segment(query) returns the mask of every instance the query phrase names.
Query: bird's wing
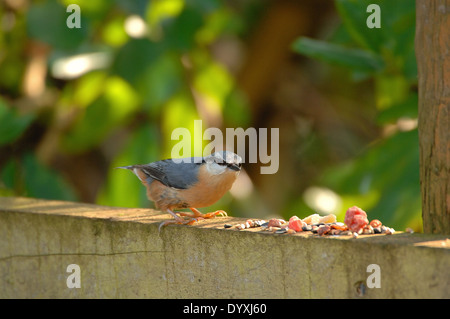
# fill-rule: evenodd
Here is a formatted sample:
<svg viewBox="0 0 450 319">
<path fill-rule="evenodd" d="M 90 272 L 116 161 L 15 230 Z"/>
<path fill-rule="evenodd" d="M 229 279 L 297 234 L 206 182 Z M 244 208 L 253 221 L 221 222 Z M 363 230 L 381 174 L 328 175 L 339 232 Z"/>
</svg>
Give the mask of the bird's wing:
<svg viewBox="0 0 450 319">
<path fill-rule="evenodd" d="M 186 162 L 177 163 L 169 159 L 164 160 L 143 165 L 136 165 L 136 167 L 142 170 L 145 174 L 154 179 L 159 181 L 165 185 L 171 187 L 178 189 L 187 189 L 191 185 L 195 184 L 198 180 L 198 171 L 200 167 L 201 163 L 194 163 L 196 162 L 184 163 Z"/>
</svg>

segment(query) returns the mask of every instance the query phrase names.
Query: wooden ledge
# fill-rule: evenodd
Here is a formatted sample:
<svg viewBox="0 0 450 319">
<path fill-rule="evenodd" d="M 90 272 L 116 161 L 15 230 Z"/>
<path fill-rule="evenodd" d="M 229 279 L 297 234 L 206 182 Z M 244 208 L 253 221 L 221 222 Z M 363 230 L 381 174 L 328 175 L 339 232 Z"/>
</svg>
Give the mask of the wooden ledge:
<svg viewBox="0 0 450 319">
<path fill-rule="evenodd" d="M 421 234 L 368 235 L 353 240 L 346 237 L 320 237 L 302 234 L 272 234 L 256 228 L 242 231 L 223 228 L 224 223 L 236 224 L 246 219 L 227 217 L 201 221 L 193 226 L 169 225 L 158 232 L 159 223 L 170 218 L 168 214 L 153 210 L 110 207 L 70 202 L 41 200 L 26 198 L 2 197 L 0 204 L 0 298 L 450 298 L 450 245 L 446 236 Z M 68 265 L 79 265 L 80 288 L 69 287 L 75 273 Z M 380 288 L 372 287 L 375 273 L 369 265 L 377 265 Z"/>
</svg>

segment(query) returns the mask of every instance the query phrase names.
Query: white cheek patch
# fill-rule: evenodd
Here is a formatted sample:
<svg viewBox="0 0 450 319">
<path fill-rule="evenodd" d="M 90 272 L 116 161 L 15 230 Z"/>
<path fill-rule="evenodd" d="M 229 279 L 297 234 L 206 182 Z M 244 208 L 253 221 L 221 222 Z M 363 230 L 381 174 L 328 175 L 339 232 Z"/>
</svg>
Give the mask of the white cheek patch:
<svg viewBox="0 0 450 319">
<path fill-rule="evenodd" d="M 209 173 L 213 175 L 218 175 L 224 173 L 227 167 L 224 165 L 219 165 L 215 163 L 211 163 L 213 164 L 206 164 L 206 167 Z"/>
<path fill-rule="evenodd" d="M 137 168 L 135 168 L 134 167 L 133 172 L 141 181 L 141 182 L 145 182 L 146 178 L 147 178 L 146 174 L 142 172 L 142 171 Z"/>
</svg>

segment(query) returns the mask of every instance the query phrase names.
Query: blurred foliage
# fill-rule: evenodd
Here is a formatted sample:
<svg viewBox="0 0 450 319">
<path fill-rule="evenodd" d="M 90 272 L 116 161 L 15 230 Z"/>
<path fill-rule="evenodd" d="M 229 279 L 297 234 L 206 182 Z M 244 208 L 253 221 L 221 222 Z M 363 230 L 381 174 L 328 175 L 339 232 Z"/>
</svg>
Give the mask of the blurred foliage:
<svg viewBox="0 0 450 319">
<path fill-rule="evenodd" d="M 0 195 L 89 201 L 111 206 L 148 207 L 145 190 L 134 175 L 113 167 L 148 162 L 170 157 L 172 148 L 178 141 L 170 140 L 174 128 L 187 127 L 192 133 L 194 120 L 203 119 L 203 127 L 284 127 L 285 119 L 271 125 L 267 104 L 277 112 L 271 90 L 265 90 L 265 99 L 261 104 L 251 106 L 244 89 L 239 86 L 239 66 L 258 60 L 241 52 L 232 58 L 232 53 L 248 50 L 252 38 L 257 37 L 262 19 L 284 1 L 154 0 L 96 0 L 67 0 L 17 1 L 7 0 L 0 5 L 1 26 L 0 45 Z M 320 185 L 331 189 L 340 197 L 339 219 L 349 206 L 357 205 L 367 210 L 371 218 L 378 218 L 392 227 L 420 227 L 420 200 L 417 131 L 400 128 L 404 120 L 417 118 L 416 67 L 414 52 L 415 4 L 412 0 L 393 1 L 335 0 L 339 23 L 324 22 L 322 28 L 334 31 L 324 40 L 300 37 L 291 44 L 294 52 L 325 62 L 329 66 L 315 66 L 313 73 L 327 68 L 341 77 L 350 74 L 350 82 L 322 78 L 321 89 L 332 86 L 358 99 L 358 84 L 369 85 L 373 95 L 376 115 L 369 120 L 380 132 L 375 140 L 344 130 L 335 134 L 348 147 L 347 156 L 333 157 L 328 150 L 331 142 L 307 125 L 308 137 L 287 157 L 280 158 L 280 165 L 300 167 L 311 174 L 299 187 L 273 184 L 262 178 L 254 178 L 252 196 L 237 200 L 228 194 L 212 208 L 231 209 L 231 215 L 259 217 L 250 209 L 261 210 L 267 194 L 288 194 L 275 214 L 306 216 L 318 207 L 308 207 L 301 194 L 309 185 Z M 377 2 L 381 8 L 381 29 L 366 28 L 367 6 Z M 81 28 L 67 29 L 66 20 L 72 13 L 65 10 L 70 3 L 81 7 Z M 355 114 L 359 112 L 358 102 L 351 106 L 339 102 L 336 108 Z M 191 142 L 193 156 L 202 154 Z M 334 115 L 324 112 L 321 116 L 326 120 Z M 293 111 L 286 117 L 292 120 L 297 117 Z M 291 171 L 286 174 L 292 178 L 299 171 Z M 282 134 L 281 141 L 291 140 Z"/>
<path fill-rule="evenodd" d="M 419 177 L 419 156 L 418 137 L 415 121 L 417 117 L 417 69 L 414 50 L 415 1 L 404 1 L 336 0 L 336 6 L 343 23 L 329 40 L 317 40 L 301 37 L 294 42 L 292 47 L 294 51 L 315 59 L 347 68 L 353 75 L 354 79 L 373 79 L 374 83 L 378 126 L 392 129 L 370 145 L 358 156 L 347 162 L 338 165 L 325 171 L 319 180 L 322 185 L 329 187 L 341 196 L 342 202 L 340 213 L 342 218 L 346 210 L 353 202 L 365 208 L 371 218 L 378 218 L 388 225 L 395 225 L 402 228 L 413 225 L 420 230 L 421 224 L 421 201 Z M 370 13 L 366 13 L 366 8 L 374 2 L 380 6 L 381 28 L 368 28 L 365 23 Z M 404 126 L 404 122 L 413 124 Z"/>
<path fill-rule="evenodd" d="M 245 100 L 237 90 L 233 77 L 227 69 L 211 57 L 209 45 L 220 36 L 241 34 L 247 22 L 244 16 L 234 14 L 233 7 L 218 1 L 193 1 L 171 0 L 149 1 L 127 1 L 48 0 L 16 3 L 7 0 L 0 8 L 3 23 L 0 41 L 2 50 L 0 57 L 1 82 L 0 119 L 1 173 L 0 194 L 33 196 L 52 199 L 89 200 L 77 187 L 97 177 L 71 166 L 73 159 L 65 165 L 58 162 L 61 155 L 64 159 L 81 157 L 101 148 L 103 163 L 108 166 L 106 177 L 94 198 L 96 202 L 109 205 L 140 207 L 150 206 L 143 187 L 133 175 L 114 170 L 116 166 L 137 163 L 145 163 L 170 157 L 172 147 L 177 141 L 170 140 L 172 129 L 185 126 L 193 131 L 193 120 L 201 118 L 195 102 L 200 99 L 208 101 L 206 113 L 223 115 L 226 105 L 243 110 L 242 116 L 224 115 L 229 126 L 248 124 L 249 117 Z M 73 13 L 65 11 L 69 4 L 77 4 L 81 9 L 81 28 L 66 28 L 66 20 Z M 252 10 L 253 1 L 238 10 Z M 63 183 L 63 176 L 71 179 L 73 183 Z M 193 154 L 199 155 L 202 151 L 192 149 Z M 95 60 L 92 53 L 100 53 Z"/>
</svg>

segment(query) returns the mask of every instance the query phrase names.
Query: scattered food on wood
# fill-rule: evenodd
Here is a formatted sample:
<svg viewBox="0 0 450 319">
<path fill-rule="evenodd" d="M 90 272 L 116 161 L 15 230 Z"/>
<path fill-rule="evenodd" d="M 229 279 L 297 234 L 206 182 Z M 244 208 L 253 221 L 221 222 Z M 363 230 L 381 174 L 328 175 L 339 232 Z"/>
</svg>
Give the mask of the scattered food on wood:
<svg viewBox="0 0 450 319">
<path fill-rule="evenodd" d="M 268 221 L 259 219 L 247 219 L 244 223 L 240 223 L 235 225 L 225 224 L 223 228 L 233 228 L 239 230 L 260 227 L 262 231 L 269 232 L 276 234 L 294 234 L 300 232 L 310 232 L 319 236 L 350 236 L 353 238 L 357 238 L 361 235 L 383 234 L 388 235 L 395 233 L 395 230 L 382 224 L 378 219 L 374 219 L 369 223 L 366 212 L 357 206 L 353 206 L 348 209 L 345 216 L 344 223 L 337 221 L 336 215 L 332 214 L 321 216 L 318 214 L 312 214 L 302 219 L 294 215 L 288 221 L 278 218 L 273 218 Z M 412 233 L 413 229 L 407 228 L 406 232 Z"/>
</svg>

